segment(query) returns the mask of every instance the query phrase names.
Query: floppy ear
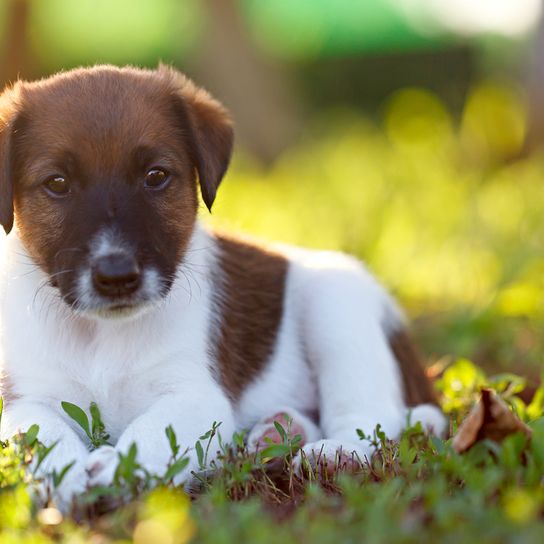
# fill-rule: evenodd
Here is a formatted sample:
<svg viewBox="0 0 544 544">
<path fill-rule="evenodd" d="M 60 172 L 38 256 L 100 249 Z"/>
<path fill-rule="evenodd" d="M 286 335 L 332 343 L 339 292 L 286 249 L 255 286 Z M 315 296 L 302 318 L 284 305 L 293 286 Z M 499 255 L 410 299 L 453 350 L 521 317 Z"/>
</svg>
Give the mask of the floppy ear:
<svg viewBox="0 0 544 544">
<path fill-rule="evenodd" d="M 11 89 L 0 95 L 0 223 L 7 234 L 12 230 L 14 219 L 13 196 L 13 182 L 11 172 L 11 143 L 12 121 L 15 116 L 13 102 L 11 98 Z"/>
<path fill-rule="evenodd" d="M 234 137 L 232 122 L 226 109 L 203 89 L 197 87 L 189 78 L 172 68 L 161 65 L 158 71 L 167 72 L 174 81 L 177 92 L 183 100 L 193 135 L 192 152 L 198 174 L 202 197 L 207 207 L 210 211 L 215 198 L 218 187 L 227 169 L 231 157 Z"/>
</svg>

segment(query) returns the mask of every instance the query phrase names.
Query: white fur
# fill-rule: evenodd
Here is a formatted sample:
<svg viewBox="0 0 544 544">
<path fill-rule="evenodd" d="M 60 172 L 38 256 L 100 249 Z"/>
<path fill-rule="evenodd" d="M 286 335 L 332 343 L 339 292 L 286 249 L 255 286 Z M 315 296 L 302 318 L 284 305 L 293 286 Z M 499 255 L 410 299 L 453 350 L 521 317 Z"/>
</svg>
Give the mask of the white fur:
<svg viewBox="0 0 544 544">
<path fill-rule="evenodd" d="M 133 441 L 137 443 L 139 460 L 150 470 L 164 472 L 170 453 L 164 427 L 172 424 L 182 448 L 193 447 L 197 439 L 216 421 L 221 421 L 222 436 L 230 437 L 235 429 L 233 413 L 227 397 L 212 377 L 207 336 L 211 304 L 210 278 L 206 275 L 214 256 L 201 249 L 210 245 L 207 233 L 197 228 L 187 254 L 187 261 L 204 272 L 198 276 L 180 275 L 165 301 L 137 318 L 97 320 L 73 314 L 53 289 L 45 284 L 45 274 L 30 262 L 16 232 L 6 238 L 2 253 L 2 277 L 0 281 L 0 359 L 3 373 L 13 385 L 13 393 L 20 398 L 7 404 L 2 421 L 1 435 L 6 438 L 36 422 L 40 427 L 39 438 L 46 443 L 59 442 L 50 457 L 50 467 L 59 469 L 74 459 L 78 460 L 58 495 L 62 502 L 85 487 L 88 450 L 84 435 L 63 412 L 60 403 L 65 400 L 86 408 L 95 400 L 100 408 L 105 424 L 118 451 L 126 452 Z M 196 467 L 193 449 L 193 460 L 186 472 Z"/>
<path fill-rule="evenodd" d="M 69 309 L 50 285 L 44 273 L 30 260 L 15 231 L 3 242 L 0 272 L 0 370 L 9 380 L 17 399 L 6 405 L 0 434 L 5 438 L 38 422 L 44 443 L 59 441 L 45 469 L 58 468 L 74 460 L 76 464 L 56 495 L 64 502 L 88 484 L 109 485 L 119 452 L 124 452 L 136 441 L 140 462 L 151 471 L 163 472 L 171 452 L 163 429 L 172 424 L 182 448 L 194 448 L 195 441 L 218 420 L 223 439 L 229 439 L 235 429 L 249 428 L 287 406 L 306 416 L 320 410 L 320 434 L 329 444 L 342 444 L 346 450 L 367 454 L 366 446 L 357 439 L 357 427 L 370 434 L 378 422 L 389 436 L 396 437 L 407 421 L 398 368 L 388 345 L 384 328 L 398 325 L 401 316 L 389 297 L 357 260 L 337 253 L 287 250 L 290 261 L 286 288 L 284 313 L 274 353 L 264 372 L 245 390 L 240 400 L 234 406 L 214 378 L 215 370 L 210 354 L 209 333 L 217 317 L 212 314 L 212 294 L 218 283 L 213 239 L 202 227 L 196 226 L 185 261 L 194 274 L 179 274 L 167 299 L 128 319 L 92 319 Z M 66 400 L 87 409 L 92 400 L 98 403 L 115 448 L 104 448 L 89 454 L 85 436 L 61 409 L 60 402 Z M 440 433 L 443 429 L 443 419 L 436 408 L 413 413 Z M 319 435 L 312 427 L 308 435 L 313 442 L 305 447 L 309 450 L 320 446 Z M 193 449 L 190 464 L 180 481 L 197 466 Z M 216 441 L 209 450 L 217 451 Z"/>
</svg>

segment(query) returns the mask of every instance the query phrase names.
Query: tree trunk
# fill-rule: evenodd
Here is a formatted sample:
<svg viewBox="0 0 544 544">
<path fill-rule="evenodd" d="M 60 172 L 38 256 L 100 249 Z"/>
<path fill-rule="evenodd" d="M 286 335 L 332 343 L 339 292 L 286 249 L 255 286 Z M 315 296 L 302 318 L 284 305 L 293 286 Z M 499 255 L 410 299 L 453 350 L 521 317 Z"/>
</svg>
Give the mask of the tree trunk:
<svg viewBox="0 0 544 544">
<path fill-rule="evenodd" d="M 28 68 L 28 51 L 27 28 L 29 9 L 29 5 L 28 0 L 7 0 L 5 33 L 0 53 L 0 84 L 2 89 L 6 83 L 15 81 L 20 76 L 25 76 Z"/>
<path fill-rule="evenodd" d="M 208 18 L 197 53 L 190 63 L 190 71 L 196 80 L 227 106 L 233 115 L 237 131 L 237 137 L 242 144 L 265 163 L 269 163 L 275 159 L 279 153 L 291 144 L 299 131 L 299 116 L 292 99 L 293 95 L 286 72 L 276 63 L 260 54 L 251 39 L 241 17 L 236 0 L 205 0 L 206 10 Z"/>
</svg>

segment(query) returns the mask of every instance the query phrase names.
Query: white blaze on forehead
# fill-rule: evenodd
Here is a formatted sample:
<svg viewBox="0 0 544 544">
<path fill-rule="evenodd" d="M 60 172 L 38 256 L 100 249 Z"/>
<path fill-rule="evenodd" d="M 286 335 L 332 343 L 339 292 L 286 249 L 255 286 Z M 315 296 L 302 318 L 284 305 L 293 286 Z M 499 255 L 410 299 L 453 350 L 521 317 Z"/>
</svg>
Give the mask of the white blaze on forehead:
<svg viewBox="0 0 544 544">
<path fill-rule="evenodd" d="M 90 245 L 90 253 L 91 259 L 95 259 L 114 254 L 125 253 L 132 253 L 132 249 L 115 230 L 108 228 L 100 231 L 95 236 Z"/>
</svg>

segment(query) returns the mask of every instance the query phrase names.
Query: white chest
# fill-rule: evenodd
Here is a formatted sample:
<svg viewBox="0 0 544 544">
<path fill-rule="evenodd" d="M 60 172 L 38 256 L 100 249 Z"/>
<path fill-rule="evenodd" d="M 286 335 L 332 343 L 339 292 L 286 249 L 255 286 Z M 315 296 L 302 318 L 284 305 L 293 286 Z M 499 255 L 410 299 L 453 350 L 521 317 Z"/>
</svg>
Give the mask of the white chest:
<svg viewBox="0 0 544 544">
<path fill-rule="evenodd" d="M 14 259 L 12 263 L 4 263 L 0 280 L 0 370 L 8 376 L 13 395 L 30 397 L 60 410 L 61 401 L 66 400 L 87 409 L 92 401 L 98 404 L 109 432 L 115 438 L 127 424 L 144 411 L 158 398 L 201 381 L 211 381 L 208 347 L 210 293 L 202 281 L 188 296 L 187 286 L 175 283 L 165 304 L 132 321 L 106 322 L 92 321 L 75 316 L 47 283 L 43 273 L 34 266 L 29 272 L 24 263 Z"/>
</svg>

